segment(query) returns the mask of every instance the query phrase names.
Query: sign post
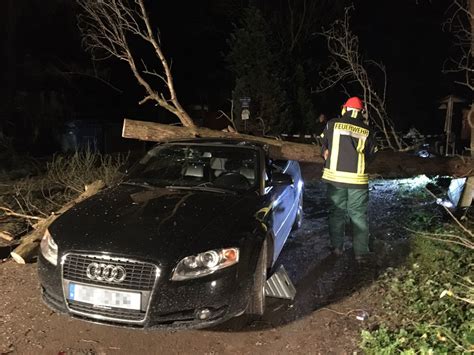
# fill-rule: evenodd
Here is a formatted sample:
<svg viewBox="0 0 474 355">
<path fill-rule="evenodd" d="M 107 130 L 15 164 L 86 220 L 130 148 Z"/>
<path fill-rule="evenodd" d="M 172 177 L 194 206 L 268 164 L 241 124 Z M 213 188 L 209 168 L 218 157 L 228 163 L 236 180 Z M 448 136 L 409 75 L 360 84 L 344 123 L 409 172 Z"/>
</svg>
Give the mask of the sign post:
<svg viewBox="0 0 474 355">
<path fill-rule="evenodd" d="M 250 118 L 250 105 L 251 99 L 248 97 L 242 97 L 241 99 L 240 97 L 241 109 L 241 118 L 244 124 L 244 133 L 247 133 L 247 120 L 251 119 Z"/>
</svg>

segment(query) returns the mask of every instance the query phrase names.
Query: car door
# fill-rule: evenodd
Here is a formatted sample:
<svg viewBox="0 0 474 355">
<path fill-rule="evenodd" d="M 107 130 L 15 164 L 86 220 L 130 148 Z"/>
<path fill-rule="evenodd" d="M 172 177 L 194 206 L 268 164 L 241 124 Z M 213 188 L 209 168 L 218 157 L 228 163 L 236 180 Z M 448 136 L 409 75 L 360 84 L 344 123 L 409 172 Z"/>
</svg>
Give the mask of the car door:
<svg viewBox="0 0 474 355">
<path fill-rule="evenodd" d="M 301 172 L 299 164 L 297 161 L 290 161 L 286 169 L 286 173 L 292 176 L 294 184 L 293 182 L 291 191 L 293 195 L 292 204 L 293 202 L 291 213 L 291 221 L 295 221 L 294 220 L 298 211 L 300 197 L 302 197 L 303 181 L 301 176 Z"/>
<path fill-rule="evenodd" d="M 295 195 L 296 197 L 294 184 L 289 184 L 287 185 L 273 185 L 272 192 L 272 213 L 273 223 L 272 228 L 275 239 L 274 251 L 275 259 L 277 258 L 281 251 L 291 230 L 295 216 L 294 207 Z M 272 166 L 272 173 L 275 172 L 289 173 L 290 163 L 289 161 L 275 161 Z"/>
</svg>

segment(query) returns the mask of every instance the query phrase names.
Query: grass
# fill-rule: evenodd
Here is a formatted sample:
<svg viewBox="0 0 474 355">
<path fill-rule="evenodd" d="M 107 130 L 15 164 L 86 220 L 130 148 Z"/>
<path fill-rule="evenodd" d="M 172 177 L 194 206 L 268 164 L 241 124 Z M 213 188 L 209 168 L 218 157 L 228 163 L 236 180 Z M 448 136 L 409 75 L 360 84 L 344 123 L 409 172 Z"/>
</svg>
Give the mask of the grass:
<svg viewBox="0 0 474 355">
<path fill-rule="evenodd" d="M 474 256 L 471 249 L 462 246 L 428 238 L 424 233 L 413 232 L 411 238 L 411 252 L 405 264 L 400 268 L 387 270 L 380 280 L 380 287 L 385 290 L 385 295 L 379 328 L 371 331 L 363 330 L 361 348 L 368 354 L 431 354 L 474 353 L 474 282 Z M 434 212 L 432 208 L 421 208 L 413 213 L 408 225 L 409 230 L 428 232 L 432 235 L 459 235 L 464 232 L 451 221 L 442 220 L 444 215 Z M 407 190 L 402 188 L 400 193 L 406 196 Z M 418 191 L 412 191 L 419 198 L 422 193 Z M 426 201 L 431 197 L 426 196 Z"/>
</svg>

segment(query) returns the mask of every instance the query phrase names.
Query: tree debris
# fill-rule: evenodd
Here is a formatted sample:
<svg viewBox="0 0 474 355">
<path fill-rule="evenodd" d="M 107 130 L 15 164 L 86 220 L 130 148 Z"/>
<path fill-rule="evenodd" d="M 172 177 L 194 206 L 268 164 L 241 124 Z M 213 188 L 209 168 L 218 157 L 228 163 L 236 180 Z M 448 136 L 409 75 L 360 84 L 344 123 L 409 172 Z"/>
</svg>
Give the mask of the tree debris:
<svg viewBox="0 0 474 355">
<path fill-rule="evenodd" d="M 72 207 L 95 194 L 105 186 L 104 181 L 98 180 L 86 186 L 84 192 L 76 198 L 65 205 L 59 210 L 48 217 L 41 220 L 34 226 L 34 230 L 22 238 L 19 246 L 12 251 L 10 255 L 17 263 L 24 264 L 32 259 L 36 252 L 40 242 L 46 230 L 53 221 Z"/>
<path fill-rule="evenodd" d="M 11 242 L 14 238 L 11 233 L 10 233 L 6 231 L 0 231 L 0 238 L 9 242 Z"/>
</svg>

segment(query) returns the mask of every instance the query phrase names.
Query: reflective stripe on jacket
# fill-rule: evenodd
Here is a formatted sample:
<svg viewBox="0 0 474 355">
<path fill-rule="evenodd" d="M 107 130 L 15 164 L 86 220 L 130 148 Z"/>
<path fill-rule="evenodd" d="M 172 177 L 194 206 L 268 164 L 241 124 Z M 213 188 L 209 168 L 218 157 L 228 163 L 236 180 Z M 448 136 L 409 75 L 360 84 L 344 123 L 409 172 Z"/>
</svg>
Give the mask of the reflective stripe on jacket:
<svg viewBox="0 0 474 355">
<path fill-rule="evenodd" d="M 340 118 L 336 118 L 329 121 L 322 135 L 322 147 L 323 151 L 329 149 L 329 155 L 324 167 L 322 179 L 336 186 L 352 188 L 367 188 L 368 182 L 368 175 L 366 172 L 366 165 L 367 159 L 373 150 L 371 129 L 362 120 L 362 115 L 356 111 L 348 111 Z"/>
</svg>

